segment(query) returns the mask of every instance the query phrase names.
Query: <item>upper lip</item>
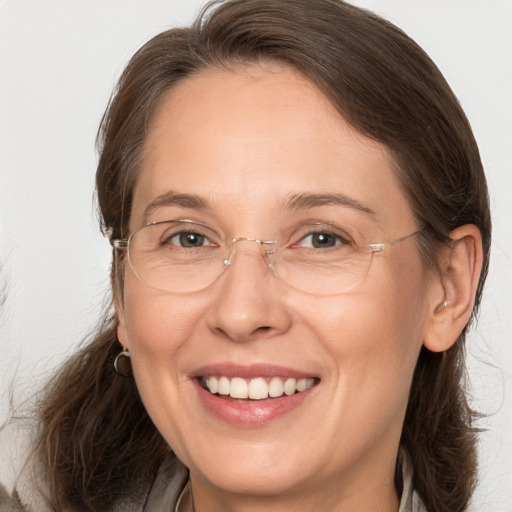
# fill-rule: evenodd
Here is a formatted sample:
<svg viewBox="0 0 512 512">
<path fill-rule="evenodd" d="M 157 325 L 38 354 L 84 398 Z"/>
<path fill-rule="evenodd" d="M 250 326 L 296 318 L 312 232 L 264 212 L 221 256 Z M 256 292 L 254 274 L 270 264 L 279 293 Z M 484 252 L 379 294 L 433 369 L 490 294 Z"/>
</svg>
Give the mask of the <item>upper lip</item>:
<svg viewBox="0 0 512 512">
<path fill-rule="evenodd" d="M 303 378 L 318 378 L 318 375 L 284 366 L 262 363 L 246 365 L 227 362 L 218 363 L 205 365 L 193 371 L 190 375 L 191 378 L 214 376 L 238 377 L 248 379 L 260 377 L 279 377 L 294 378 L 298 379 Z"/>
</svg>

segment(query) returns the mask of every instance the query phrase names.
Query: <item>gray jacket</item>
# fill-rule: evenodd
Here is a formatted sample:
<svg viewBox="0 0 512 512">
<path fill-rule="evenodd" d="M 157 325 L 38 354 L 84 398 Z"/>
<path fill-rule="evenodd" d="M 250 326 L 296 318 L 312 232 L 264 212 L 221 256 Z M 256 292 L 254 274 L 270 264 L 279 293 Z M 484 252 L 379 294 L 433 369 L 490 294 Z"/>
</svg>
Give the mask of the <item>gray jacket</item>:
<svg viewBox="0 0 512 512">
<path fill-rule="evenodd" d="M 178 500 L 188 480 L 188 469 L 171 453 L 161 466 L 154 481 L 147 487 L 142 489 L 128 499 L 118 502 L 111 512 L 174 512 Z M 0 512 L 55 512 L 47 498 L 42 471 L 34 464 L 28 464 L 18 480 L 12 498 L 4 489 L 0 491 Z M 412 472 L 406 457 L 402 456 L 403 488 L 399 512 L 427 512 L 417 494 L 412 487 Z M 69 510 L 60 512 L 78 512 Z"/>
</svg>

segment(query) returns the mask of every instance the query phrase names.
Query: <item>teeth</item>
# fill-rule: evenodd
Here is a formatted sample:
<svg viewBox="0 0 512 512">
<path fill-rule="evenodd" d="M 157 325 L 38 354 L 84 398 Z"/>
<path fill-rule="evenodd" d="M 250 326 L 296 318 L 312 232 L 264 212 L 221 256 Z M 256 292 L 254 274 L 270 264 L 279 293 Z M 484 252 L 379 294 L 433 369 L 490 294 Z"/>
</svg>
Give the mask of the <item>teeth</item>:
<svg viewBox="0 0 512 512">
<path fill-rule="evenodd" d="M 211 377 L 206 380 L 206 384 L 211 393 L 215 394 L 218 390 L 218 381 L 215 377 Z"/>
<path fill-rule="evenodd" d="M 296 389 L 296 379 L 292 378 L 289 378 L 285 381 L 284 386 L 284 393 L 288 396 L 292 395 L 295 393 Z"/>
<path fill-rule="evenodd" d="M 245 399 L 248 398 L 248 387 L 247 383 L 244 379 L 240 378 L 233 378 L 231 381 L 230 391 L 229 395 L 233 398 Z"/>
<path fill-rule="evenodd" d="M 299 391 L 300 392 L 305 390 L 306 388 L 306 379 L 304 378 L 297 380 L 296 387 L 297 391 Z"/>
<path fill-rule="evenodd" d="M 248 380 L 238 377 L 230 379 L 224 376 L 218 378 L 211 376 L 203 380 L 205 385 L 212 394 L 227 395 L 233 398 L 242 399 L 263 400 L 269 397 L 274 398 L 280 397 L 284 394 L 290 396 L 297 392 L 301 392 L 310 388 L 314 385 L 316 379 L 310 378 L 303 378 L 299 379 L 291 378 L 283 379 L 279 377 L 273 377 L 268 383 L 265 378 L 259 377 Z"/>
<path fill-rule="evenodd" d="M 269 384 L 269 388 L 268 393 L 270 397 L 279 397 L 283 395 L 284 389 L 283 383 L 281 379 L 277 377 L 273 377 Z"/>
<path fill-rule="evenodd" d="M 269 386 L 263 378 L 256 378 L 250 380 L 249 387 L 249 392 L 248 394 L 249 398 L 259 400 L 268 398 L 269 390 Z"/>
<path fill-rule="evenodd" d="M 218 382 L 218 393 L 222 395 L 229 395 L 230 393 L 230 380 L 226 377 L 221 377 Z"/>
</svg>

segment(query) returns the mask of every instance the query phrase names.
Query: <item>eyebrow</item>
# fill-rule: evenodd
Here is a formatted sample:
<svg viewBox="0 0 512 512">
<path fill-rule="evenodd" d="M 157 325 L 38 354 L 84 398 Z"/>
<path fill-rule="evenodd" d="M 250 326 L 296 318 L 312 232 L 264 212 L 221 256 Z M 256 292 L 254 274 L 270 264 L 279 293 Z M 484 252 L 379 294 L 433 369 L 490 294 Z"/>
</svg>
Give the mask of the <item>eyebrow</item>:
<svg viewBox="0 0 512 512">
<path fill-rule="evenodd" d="M 158 196 L 150 202 L 144 211 L 143 216 L 145 220 L 156 210 L 163 207 L 177 206 L 183 208 L 201 210 L 205 210 L 209 208 L 209 206 L 205 200 L 199 196 L 191 194 L 176 193 L 172 190 Z"/>
<path fill-rule="evenodd" d="M 293 210 L 305 210 L 332 204 L 337 205 L 347 206 L 372 216 L 377 215 L 374 210 L 351 198 L 343 194 L 338 193 L 316 194 L 303 193 L 301 194 L 295 194 L 288 198 L 284 205 L 284 209 Z M 160 208 L 165 207 L 176 206 L 187 209 L 206 210 L 210 208 L 208 202 L 203 198 L 197 195 L 178 193 L 172 190 L 158 196 L 150 202 L 144 211 L 143 216 L 146 221 L 154 211 Z"/>
<path fill-rule="evenodd" d="M 339 205 L 346 206 L 370 215 L 375 216 L 376 212 L 372 209 L 364 205 L 358 201 L 340 193 L 316 194 L 311 194 L 297 194 L 290 197 L 285 204 L 285 209 L 298 210 L 311 209 L 316 207 L 328 205 Z"/>
</svg>

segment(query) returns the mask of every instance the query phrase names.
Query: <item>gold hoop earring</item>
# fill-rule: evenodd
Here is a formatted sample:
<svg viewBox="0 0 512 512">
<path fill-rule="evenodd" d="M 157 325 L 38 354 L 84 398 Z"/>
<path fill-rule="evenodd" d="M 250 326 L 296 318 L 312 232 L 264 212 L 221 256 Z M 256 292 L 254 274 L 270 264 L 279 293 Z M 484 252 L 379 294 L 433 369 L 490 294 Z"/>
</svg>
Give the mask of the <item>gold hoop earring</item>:
<svg viewBox="0 0 512 512">
<path fill-rule="evenodd" d="M 128 377 L 133 374 L 131 366 L 130 356 L 129 349 L 124 348 L 116 357 L 114 361 L 114 367 L 116 372 L 120 375 L 124 377 Z"/>
</svg>

